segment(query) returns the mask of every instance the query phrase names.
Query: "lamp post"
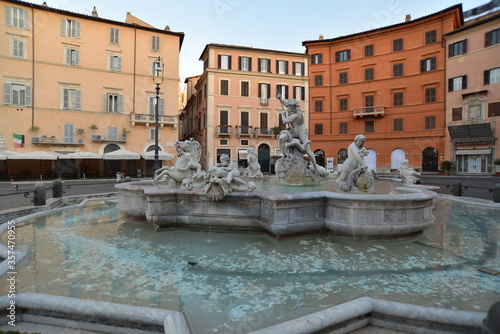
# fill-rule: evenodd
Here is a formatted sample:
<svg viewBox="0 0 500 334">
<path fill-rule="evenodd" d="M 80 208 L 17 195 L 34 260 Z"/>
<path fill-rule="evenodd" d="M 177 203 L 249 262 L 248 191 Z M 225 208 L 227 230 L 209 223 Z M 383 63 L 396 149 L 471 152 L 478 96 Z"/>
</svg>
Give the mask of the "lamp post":
<svg viewBox="0 0 500 334">
<path fill-rule="evenodd" d="M 156 94 L 155 117 L 155 149 L 153 171 L 153 175 L 160 167 L 159 155 L 158 151 L 159 145 L 158 147 L 159 125 L 159 118 L 160 86 L 163 82 L 163 75 L 164 63 L 162 59 L 158 55 L 158 59 L 154 63 L 154 68 L 153 81 L 156 85 Z"/>
</svg>

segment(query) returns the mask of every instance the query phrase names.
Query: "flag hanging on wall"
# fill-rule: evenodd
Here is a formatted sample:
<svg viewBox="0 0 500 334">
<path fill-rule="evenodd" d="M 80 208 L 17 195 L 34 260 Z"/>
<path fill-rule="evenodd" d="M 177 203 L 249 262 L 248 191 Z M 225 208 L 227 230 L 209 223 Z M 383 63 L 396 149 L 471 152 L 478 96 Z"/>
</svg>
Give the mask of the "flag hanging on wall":
<svg viewBox="0 0 500 334">
<path fill-rule="evenodd" d="M 24 140 L 24 135 L 19 135 L 14 133 L 13 135 L 14 141 L 14 147 L 17 148 L 21 148 L 23 146 Z"/>
</svg>

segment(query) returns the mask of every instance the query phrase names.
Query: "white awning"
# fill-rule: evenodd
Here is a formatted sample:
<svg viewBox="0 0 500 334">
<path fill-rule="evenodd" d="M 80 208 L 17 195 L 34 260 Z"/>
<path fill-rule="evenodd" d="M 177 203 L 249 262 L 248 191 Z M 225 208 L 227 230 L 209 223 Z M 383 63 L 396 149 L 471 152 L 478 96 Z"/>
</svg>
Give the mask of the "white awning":
<svg viewBox="0 0 500 334">
<path fill-rule="evenodd" d="M 6 160 L 11 156 L 15 155 L 19 155 L 20 153 L 8 150 L 0 150 L 0 160 Z"/>
<path fill-rule="evenodd" d="M 72 153 L 67 154 L 59 155 L 59 159 L 102 159 L 103 155 L 91 152 L 84 151 L 81 151 Z"/>
<path fill-rule="evenodd" d="M 11 160 L 57 160 L 58 158 L 58 154 L 48 151 L 33 151 L 35 152 L 30 152 L 13 155 L 9 156 L 8 159 Z"/>
<path fill-rule="evenodd" d="M 138 160 L 142 157 L 141 156 L 140 154 L 123 149 L 120 149 L 112 152 L 106 153 L 103 155 L 103 159 L 108 160 Z"/>
<path fill-rule="evenodd" d="M 455 153 L 457 155 L 488 155 L 491 153 L 491 149 L 487 148 L 488 149 L 465 149 L 463 150 L 457 149 Z"/>
<path fill-rule="evenodd" d="M 170 160 L 174 158 L 174 156 L 168 152 L 158 151 L 159 159 L 160 160 Z M 154 156 L 155 154 L 154 149 L 153 151 L 149 151 L 141 154 L 144 159 L 147 160 L 154 160 Z"/>
</svg>

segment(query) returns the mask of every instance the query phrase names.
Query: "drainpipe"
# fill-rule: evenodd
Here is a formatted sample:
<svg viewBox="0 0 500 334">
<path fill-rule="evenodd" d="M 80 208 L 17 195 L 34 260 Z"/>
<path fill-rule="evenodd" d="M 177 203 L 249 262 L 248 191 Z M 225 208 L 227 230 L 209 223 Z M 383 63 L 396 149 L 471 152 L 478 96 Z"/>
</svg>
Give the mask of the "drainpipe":
<svg viewBox="0 0 500 334">
<path fill-rule="evenodd" d="M 33 5 L 31 5 L 32 19 L 32 23 L 31 21 L 32 27 L 32 89 L 31 104 L 32 122 L 31 126 L 33 127 L 35 124 L 35 93 L 35 34 L 34 13 L 34 9 Z"/>
<path fill-rule="evenodd" d="M 138 25 L 134 24 L 134 61 L 133 80 L 133 106 L 132 113 L 135 113 L 136 99 L 136 57 L 137 49 L 136 45 L 137 31 L 137 26 Z"/>
<path fill-rule="evenodd" d="M 329 54 L 329 87 L 330 105 L 330 109 L 329 113 L 330 119 L 330 134 L 333 134 L 333 105 L 332 107 L 333 102 L 332 93 L 332 75 L 333 77 L 332 68 L 332 44 L 330 41 Z"/>
</svg>

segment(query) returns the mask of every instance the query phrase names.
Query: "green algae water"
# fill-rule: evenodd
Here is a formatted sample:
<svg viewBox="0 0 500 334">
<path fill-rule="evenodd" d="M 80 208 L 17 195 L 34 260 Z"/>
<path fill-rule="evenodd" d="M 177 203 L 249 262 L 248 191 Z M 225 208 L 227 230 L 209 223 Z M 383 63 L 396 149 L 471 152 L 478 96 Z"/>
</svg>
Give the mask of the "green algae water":
<svg viewBox="0 0 500 334">
<path fill-rule="evenodd" d="M 114 202 L 89 202 L 86 206 L 60 212 L 19 224 L 16 230 L 16 249 L 27 253 L 26 259 L 18 265 L 17 292 L 36 292 L 134 305 L 183 311 L 187 316 L 194 333 L 245 333 L 304 315 L 363 296 L 433 307 L 484 312 L 500 297 L 500 277 L 481 272 L 480 268 L 500 269 L 500 210 L 438 200 L 434 224 L 417 240 L 394 243 L 356 243 L 337 239 L 326 233 L 278 240 L 263 234 L 218 233 L 183 230 L 155 231 L 146 222 L 126 220 L 117 210 Z M 3 296 L 7 292 L 3 277 L 0 292 Z M 6 233 L 1 240 L 6 245 Z"/>
</svg>

